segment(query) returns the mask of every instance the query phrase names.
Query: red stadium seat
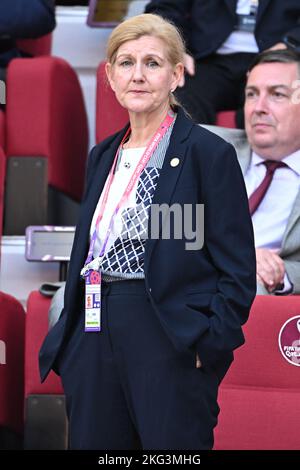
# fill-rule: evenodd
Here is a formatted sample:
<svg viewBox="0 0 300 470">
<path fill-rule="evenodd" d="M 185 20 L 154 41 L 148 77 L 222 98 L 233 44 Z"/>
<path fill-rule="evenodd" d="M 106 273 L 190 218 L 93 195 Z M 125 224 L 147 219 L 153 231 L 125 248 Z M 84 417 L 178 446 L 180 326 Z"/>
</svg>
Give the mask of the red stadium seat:
<svg viewBox="0 0 300 470">
<path fill-rule="evenodd" d="M 39 292 L 35 291 L 30 294 L 27 304 L 26 332 L 25 337 L 25 428 L 24 445 L 25 449 L 64 449 L 67 444 L 67 430 L 65 410 L 63 391 L 60 378 L 51 372 L 43 385 L 40 380 L 38 361 L 39 350 L 48 330 L 48 312 L 50 304 L 50 299 L 42 296 Z"/>
<path fill-rule="evenodd" d="M 0 449 L 11 449 L 22 448 L 22 439 L 24 422 L 23 417 L 24 389 L 24 341 L 25 319 L 25 312 L 21 304 L 14 298 L 7 294 L 0 292 L 0 396 Z"/>
<path fill-rule="evenodd" d="M 7 156 L 7 164 L 5 205 L 7 209 L 4 224 L 5 235 L 23 235 L 27 225 L 74 225 L 77 218 L 78 203 L 81 199 L 83 189 L 88 139 L 87 118 L 81 88 L 75 72 L 65 60 L 54 57 L 37 57 L 26 59 L 15 59 L 10 63 L 7 73 L 7 101 L 5 115 L 5 143 L 4 150 Z"/>
<path fill-rule="evenodd" d="M 48 34 L 36 39 L 32 39 L 18 40 L 17 45 L 20 49 L 22 51 L 34 57 L 47 55 L 47 56 L 51 54 L 52 37 L 52 33 Z M 0 109 L 0 146 L 5 147 L 5 116 L 4 112 Z"/>
<path fill-rule="evenodd" d="M 21 40 L 17 42 L 21 50 L 34 57 L 29 59 L 14 59 L 8 67 L 6 83 L 6 113 L 0 112 L 0 143 L 7 157 L 5 205 L 7 209 L 4 224 L 4 234 L 9 235 L 24 235 L 26 226 L 47 224 L 58 225 L 74 225 L 77 219 L 78 203 L 81 199 L 83 187 L 88 138 L 87 120 L 81 88 L 75 72 L 63 59 L 50 57 L 52 37 L 51 33 L 37 39 Z"/>
<path fill-rule="evenodd" d="M 37 155 L 49 158 L 49 172 L 48 183 L 79 201 L 82 195 L 87 148 L 87 138 L 86 115 L 80 86 L 75 73 L 64 59 L 49 57 L 31 59 L 17 59 L 12 62 L 8 70 L 7 101 L 7 121 L 6 125 L 7 139 L 6 150 L 9 157 L 19 155 L 27 157 Z"/>
<path fill-rule="evenodd" d="M 300 422 L 300 368 L 287 362 L 279 351 L 278 340 L 279 333 L 284 323 L 290 318 L 300 314 L 300 296 L 279 297 L 275 296 L 257 296 L 252 307 L 249 320 L 244 327 L 246 343 L 236 351 L 233 364 L 221 385 L 219 395 L 220 412 L 219 423 L 215 431 L 215 449 L 254 450 L 277 449 L 299 450 L 300 444 L 299 434 L 297 430 Z"/>
<path fill-rule="evenodd" d="M 234 111 L 222 111 L 217 114 L 217 116 L 216 125 L 221 127 L 232 128 L 236 128 L 235 116 L 236 112 Z"/>
</svg>

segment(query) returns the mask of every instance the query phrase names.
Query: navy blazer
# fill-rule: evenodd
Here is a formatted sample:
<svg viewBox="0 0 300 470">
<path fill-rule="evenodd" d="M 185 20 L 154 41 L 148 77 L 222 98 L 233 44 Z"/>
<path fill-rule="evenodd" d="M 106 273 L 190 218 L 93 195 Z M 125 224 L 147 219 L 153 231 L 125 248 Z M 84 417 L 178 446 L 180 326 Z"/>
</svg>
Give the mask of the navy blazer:
<svg viewBox="0 0 300 470">
<path fill-rule="evenodd" d="M 234 148 L 222 139 L 191 121 L 183 111 L 179 110 L 153 199 L 153 204 L 204 204 L 204 247 L 193 251 L 185 249 L 186 239 L 147 239 L 145 249 L 145 282 L 148 295 L 162 326 L 176 347 L 182 351 L 192 348 L 197 350 L 203 366 L 213 368 L 221 380 L 232 359 L 232 351 L 244 342 L 241 326 L 247 319 L 256 291 L 256 265 L 253 233 L 244 181 Z M 80 278 L 80 271 L 84 264 L 87 254 L 91 220 L 118 147 L 126 129 L 106 139 L 92 150 L 88 163 L 86 188 L 74 240 L 65 292 L 65 305 L 59 321 L 48 334 L 40 352 L 40 367 L 42 380 L 46 377 L 51 367 L 59 373 L 59 360 L 54 364 L 62 345 L 68 340 L 84 302 L 84 283 Z M 179 165 L 173 167 L 170 163 L 175 156 L 179 159 Z"/>
<path fill-rule="evenodd" d="M 144 10 L 148 13 L 156 13 L 174 22 L 182 31 L 187 43 L 188 50 L 198 59 L 208 56 L 216 51 L 233 31 L 236 23 L 236 8 L 237 0 L 152 0 Z M 255 37 L 260 51 L 268 48 L 283 40 L 286 35 L 300 43 L 300 0 L 260 0 L 259 5 L 255 33 Z"/>
</svg>

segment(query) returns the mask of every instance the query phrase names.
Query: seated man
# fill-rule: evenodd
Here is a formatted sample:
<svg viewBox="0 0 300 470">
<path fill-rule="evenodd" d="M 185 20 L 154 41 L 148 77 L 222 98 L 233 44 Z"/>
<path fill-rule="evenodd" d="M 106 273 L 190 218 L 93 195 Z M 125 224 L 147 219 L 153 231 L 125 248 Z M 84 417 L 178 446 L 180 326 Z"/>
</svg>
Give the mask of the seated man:
<svg viewBox="0 0 300 470">
<path fill-rule="evenodd" d="M 294 52 L 286 50 L 264 51 L 257 56 L 248 73 L 246 88 L 245 115 L 245 125 L 246 133 L 243 131 L 206 126 L 235 146 L 240 164 L 245 178 L 254 230 L 257 261 L 257 294 L 300 294 L 300 56 Z"/>
</svg>

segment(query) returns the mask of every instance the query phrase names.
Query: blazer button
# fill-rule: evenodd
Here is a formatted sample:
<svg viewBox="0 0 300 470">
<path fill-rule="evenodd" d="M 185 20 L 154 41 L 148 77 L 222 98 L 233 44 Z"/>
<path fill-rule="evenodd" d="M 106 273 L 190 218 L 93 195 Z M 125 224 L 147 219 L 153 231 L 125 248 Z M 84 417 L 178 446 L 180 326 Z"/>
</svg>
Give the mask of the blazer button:
<svg viewBox="0 0 300 470">
<path fill-rule="evenodd" d="M 175 157 L 171 159 L 170 164 L 172 167 L 177 167 L 179 165 L 180 161 L 180 159 L 176 157 Z"/>
</svg>

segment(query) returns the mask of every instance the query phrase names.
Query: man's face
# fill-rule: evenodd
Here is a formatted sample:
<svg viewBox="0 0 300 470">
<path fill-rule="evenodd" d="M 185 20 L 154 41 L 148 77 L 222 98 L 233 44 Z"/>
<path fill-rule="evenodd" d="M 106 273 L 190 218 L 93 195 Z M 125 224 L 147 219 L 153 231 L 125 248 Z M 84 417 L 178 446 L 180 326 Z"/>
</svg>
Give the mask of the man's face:
<svg viewBox="0 0 300 470">
<path fill-rule="evenodd" d="M 245 127 L 249 143 L 253 150 L 260 156 L 266 159 L 281 160 L 288 155 L 300 149 L 300 124 L 299 81 L 296 89 L 291 86 L 299 79 L 298 67 L 296 63 L 267 63 L 257 65 L 249 74 L 246 87 L 245 114 Z"/>
</svg>

